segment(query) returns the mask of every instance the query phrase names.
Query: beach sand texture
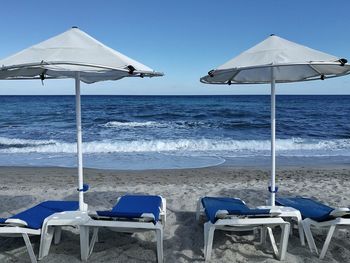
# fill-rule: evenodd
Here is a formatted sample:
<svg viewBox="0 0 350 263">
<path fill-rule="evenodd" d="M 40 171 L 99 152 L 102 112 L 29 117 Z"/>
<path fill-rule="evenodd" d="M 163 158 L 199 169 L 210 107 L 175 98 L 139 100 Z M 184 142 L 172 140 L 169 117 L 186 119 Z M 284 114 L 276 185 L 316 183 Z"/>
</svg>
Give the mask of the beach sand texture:
<svg viewBox="0 0 350 263">
<path fill-rule="evenodd" d="M 195 219 L 196 202 L 200 196 L 223 196 L 238 197 L 246 201 L 251 206 L 263 205 L 268 196 L 266 188 L 269 176 L 268 171 L 251 168 L 238 168 L 221 166 L 209 168 L 174 170 L 124 171 L 85 169 L 85 181 L 90 184 L 91 189 L 85 196 L 91 210 L 111 208 L 119 195 L 127 193 L 138 193 L 159 194 L 167 199 L 167 222 L 165 227 L 164 246 L 165 262 L 203 262 L 203 219 L 198 223 Z M 75 169 L 66 168 L 2 167 L 0 171 L 1 189 L 0 217 L 7 217 L 39 202 L 50 199 L 77 200 L 75 192 L 77 178 Z M 277 184 L 280 189 L 279 195 L 300 195 L 314 197 L 331 205 L 338 207 L 350 205 L 350 169 L 334 168 L 278 168 L 277 173 Z M 132 234 L 117 233 L 106 230 L 100 230 L 100 238 L 88 262 L 156 262 L 156 248 L 154 236 L 151 232 Z M 211 262 L 279 262 L 273 258 L 271 247 L 258 245 L 258 236 L 241 236 L 227 232 L 217 231 L 215 235 Z M 77 230 L 67 227 L 62 235 L 62 243 L 51 246 L 50 255 L 40 262 L 80 262 L 79 236 Z M 0 237 L 0 262 L 30 262 L 22 239 Z M 324 262 L 350 262 L 350 232 L 342 229 L 332 241 Z M 318 257 L 310 252 L 307 246 L 302 248 L 296 230 L 289 240 L 288 252 L 285 262 L 319 262 Z M 326 232 L 318 230 L 315 236 L 317 246 L 321 248 Z M 39 247 L 39 237 L 31 237 L 36 254 Z M 279 238 L 279 231 L 274 237 Z"/>
</svg>

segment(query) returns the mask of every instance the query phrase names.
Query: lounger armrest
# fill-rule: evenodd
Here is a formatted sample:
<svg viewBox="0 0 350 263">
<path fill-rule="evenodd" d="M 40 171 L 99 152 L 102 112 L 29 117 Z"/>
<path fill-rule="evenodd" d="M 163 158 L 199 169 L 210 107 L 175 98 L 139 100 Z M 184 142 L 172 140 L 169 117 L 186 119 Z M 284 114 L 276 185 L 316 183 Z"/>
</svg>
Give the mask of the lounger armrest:
<svg viewBox="0 0 350 263">
<path fill-rule="evenodd" d="M 273 216 L 278 216 L 282 214 L 282 210 L 281 209 L 276 207 L 272 207 L 270 210 L 270 215 Z"/>
<path fill-rule="evenodd" d="M 166 222 L 166 199 L 161 196 L 160 196 L 162 200 L 161 206 L 160 209 L 160 218 L 163 224 L 167 223 Z"/>
<path fill-rule="evenodd" d="M 269 213 L 259 214 L 246 214 L 248 215 L 240 214 L 234 215 L 233 213 L 232 215 L 226 210 L 218 210 L 215 215 L 216 218 L 219 219 L 224 219 L 228 217 L 228 216 L 237 217 L 275 217 L 280 215 L 281 213 L 282 212 L 278 209 L 271 209 Z"/>
<path fill-rule="evenodd" d="M 215 215 L 215 218 L 220 219 L 225 219 L 229 214 L 230 213 L 226 210 L 218 210 Z"/>
<path fill-rule="evenodd" d="M 93 219 L 95 218 L 99 218 L 99 217 L 96 211 L 89 211 L 88 214 L 89 217 Z"/>
<path fill-rule="evenodd" d="M 346 215 L 350 215 L 350 209 L 348 208 L 337 208 L 333 210 L 330 214 L 331 216 L 336 217 L 342 217 Z"/>
<path fill-rule="evenodd" d="M 148 222 L 155 221 L 155 217 L 154 217 L 153 213 L 143 213 L 141 216 L 141 217 L 143 220 Z"/>
<path fill-rule="evenodd" d="M 160 196 L 162 201 L 161 204 L 161 211 L 166 211 L 166 199 L 161 196 Z"/>
<path fill-rule="evenodd" d="M 12 218 L 10 218 L 6 220 L 5 223 L 8 224 L 19 226 L 28 226 L 27 222 L 24 221 L 20 219 Z"/>
</svg>

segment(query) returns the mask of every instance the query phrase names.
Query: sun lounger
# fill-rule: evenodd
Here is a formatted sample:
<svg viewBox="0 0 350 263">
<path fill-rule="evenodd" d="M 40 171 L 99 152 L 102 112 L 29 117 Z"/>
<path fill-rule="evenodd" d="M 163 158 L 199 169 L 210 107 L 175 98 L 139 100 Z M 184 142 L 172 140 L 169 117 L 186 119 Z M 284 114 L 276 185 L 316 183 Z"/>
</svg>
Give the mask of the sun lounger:
<svg viewBox="0 0 350 263">
<path fill-rule="evenodd" d="M 163 261 L 163 226 L 166 220 L 166 200 L 160 196 L 144 195 L 125 195 L 120 197 L 115 206 L 110 211 L 97 211 L 95 215 L 90 215 L 90 220 L 80 226 L 81 250 L 81 259 L 85 261 L 91 254 L 98 237 L 98 231 L 99 227 L 107 227 L 117 232 L 130 232 L 155 231 L 157 242 L 157 258 L 159 263 Z M 89 228 L 93 228 L 93 233 L 91 241 L 89 237 Z"/>
<path fill-rule="evenodd" d="M 36 257 L 34 253 L 32 245 L 29 238 L 30 235 L 37 235 L 46 236 L 46 239 L 42 239 L 40 240 L 50 241 L 50 244 L 54 234 L 54 229 L 49 228 L 45 226 L 48 219 L 54 214 L 66 211 L 72 211 L 77 210 L 79 206 L 78 202 L 72 201 L 46 201 L 15 215 L 8 218 L 0 218 L 0 236 L 13 237 L 23 237 L 26 246 L 32 263 L 37 262 Z M 60 238 L 60 226 L 56 230 L 57 237 L 55 239 L 57 243 Z M 40 250 L 42 245 L 45 245 L 40 243 Z"/>
<path fill-rule="evenodd" d="M 266 230 L 268 232 L 274 252 L 278 259 L 284 260 L 288 243 L 288 239 L 290 228 L 290 224 L 278 216 L 279 214 L 278 210 L 274 211 L 271 209 L 251 209 L 241 200 L 236 198 L 214 197 L 204 197 L 199 200 L 197 204 L 197 218 L 198 220 L 202 209 L 208 219 L 208 220 L 204 225 L 204 254 L 206 262 L 210 259 L 214 234 L 214 230 L 237 231 L 245 231 L 257 229 L 261 228 L 262 242 L 266 241 Z M 280 245 L 278 249 L 273 236 L 272 228 L 272 227 L 278 226 L 282 229 Z"/>
<path fill-rule="evenodd" d="M 338 227 L 350 227 L 350 208 L 333 208 L 323 204 L 315 200 L 309 198 L 297 197 L 290 197 L 286 198 L 276 198 L 276 204 L 284 206 L 292 207 L 299 210 L 303 218 L 302 223 L 304 230 L 311 252 L 319 253 L 315 243 L 311 230 L 311 226 L 318 228 L 329 228 L 328 233 L 326 238 L 321 252 L 319 257 L 322 259 L 324 258 L 329 246 L 332 237 L 337 226 Z"/>
</svg>

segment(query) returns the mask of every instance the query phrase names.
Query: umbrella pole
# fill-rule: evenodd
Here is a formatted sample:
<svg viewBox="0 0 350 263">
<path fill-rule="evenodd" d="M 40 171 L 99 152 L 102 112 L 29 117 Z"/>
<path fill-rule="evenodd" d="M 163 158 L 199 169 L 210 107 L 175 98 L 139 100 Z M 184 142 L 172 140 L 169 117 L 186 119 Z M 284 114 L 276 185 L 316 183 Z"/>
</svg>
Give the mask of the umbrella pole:
<svg viewBox="0 0 350 263">
<path fill-rule="evenodd" d="M 271 71 L 271 172 L 270 193 L 271 191 L 270 205 L 273 206 L 275 205 L 275 165 L 276 167 L 275 158 L 275 122 L 276 124 L 275 115 L 275 99 L 276 101 L 275 94 L 275 82 L 274 69 L 272 66 Z"/>
<path fill-rule="evenodd" d="M 76 102 L 76 117 L 77 139 L 77 150 L 78 172 L 78 177 L 79 205 L 79 210 L 81 211 L 85 211 L 87 210 L 87 206 L 84 202 L 84 192 L 82 191 L 83 187 L 83 169 L 82 148 L 82 138 L 81 117 L 81 108 L 80 87 L 80 73 L 76 72 L 75 80 Z"/>
</svg>

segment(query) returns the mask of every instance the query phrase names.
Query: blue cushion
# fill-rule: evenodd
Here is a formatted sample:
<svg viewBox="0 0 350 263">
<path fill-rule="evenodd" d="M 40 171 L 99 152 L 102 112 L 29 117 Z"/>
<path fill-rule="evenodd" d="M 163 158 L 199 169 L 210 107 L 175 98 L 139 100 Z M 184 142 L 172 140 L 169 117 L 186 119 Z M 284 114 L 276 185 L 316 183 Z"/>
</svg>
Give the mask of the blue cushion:
<svg viewBox="0 0 350 263">
<path fill-rule="evenodd" d="M 276 198 L 276 204 L 288 207 L 292 207 L 300 211 L 301 214 L 303 218 L 309 218 L 316 221 L 320 222 L 329 220 L 333 218 L 330 214 L 334 209 L 335 208 L 330 207 L 310 198 L 296 197 L 289 197 L 287 198 Z"/>
<path fill-rule="evenodd" d="M 22 220 L 26 222 L 29 228 L 36 229 L 40 229 L 45 219 L 53 214 L 57 212 L 70 211 L 74 211 L 79 209 L 79 203 L 75 201 L 46 201 L 15 215 L 10 217 L 12 219 L 18 219 Z"/>
<path fill-rule="evenodd" d="M 96 211 L 99 216 L 113 217 L 130 218 L 128 219 L 137 218 L 141 218 L 142 213 L 152 213 L 155 219 L 154 223 L 159 220 L 160 209 L 162 201 L 161 196 L 143 195 L 123 195 L 120 199 L 116 205 L 109 211 Z"/>
<path fill-rule="evenodd" d="M 7 218 L 0 218 L 0 223 L 5 223 L 6 219 Z"/>
<path fill-rule="evenodd" d="M 220 197 L 205 197 L 201 199 L 202 204 L 205 209 L 205 212 L 207 216 L 212 223 L 215 223 L 217 219 L 216 214 L 218 210 L 227 210 L 230 215 L 248 215 L 246 216 L 253 215 L 266 215 L 270 213 L 270 209 L 251 209 L 247 206 L 246 206 L 242 200 L 234 198 Z"/>
</svg>

